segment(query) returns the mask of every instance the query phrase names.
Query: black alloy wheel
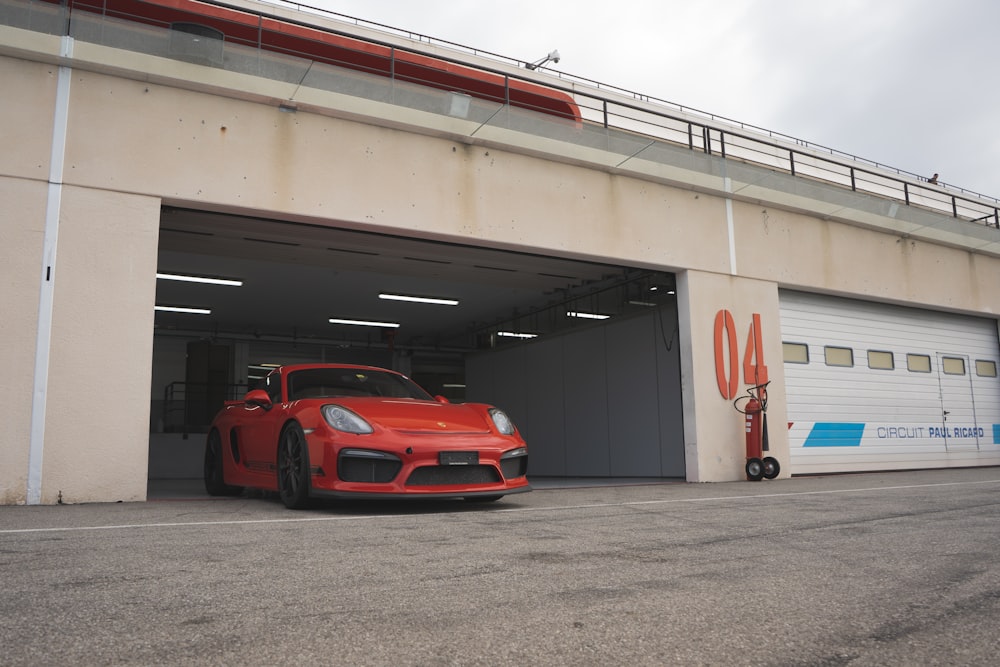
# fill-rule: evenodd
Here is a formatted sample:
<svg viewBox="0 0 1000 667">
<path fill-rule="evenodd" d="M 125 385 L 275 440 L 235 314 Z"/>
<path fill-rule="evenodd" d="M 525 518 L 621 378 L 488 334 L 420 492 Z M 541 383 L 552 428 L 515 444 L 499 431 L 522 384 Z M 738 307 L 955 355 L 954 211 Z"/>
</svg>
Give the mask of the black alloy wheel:
<svg viewBox="0 0 1000 667">
<path fill-rule="evenodd" d="M 764 472 L 764 465 L 760 458 L 749 458 L 746 463 L 745 470 L 748 481 L 759 481 L 763 478 Z"/>
<path fill-rule="evenodd" d="M 229 496 L 238 495 L 243 491 L 242 487 L 229 485 L 225 483 L 223 464 L 223 457 L 220 432 L 213 428 L 207 437 L 205 451 L 203 470 L 203 475 L 206 492 L 212 496 Z"/>
<path fill-rule="evenodd" d="M 280 498 L 288 509 L 302 509 L 309 506 L 310 479 L 310 468 L 307 445 L 304 432 L 299 424 L 292 422 L 285 427 L 280 437 L 277 454 L 277 484 Z"/>
<path fill-rule="evenodd" d="M 770 457 L 766 457 L 762 460 L 763 470 L 763 477 L 769 480 L 774 479 L 780 474 L 780 465 L 776 458 Z"/>
</svg>

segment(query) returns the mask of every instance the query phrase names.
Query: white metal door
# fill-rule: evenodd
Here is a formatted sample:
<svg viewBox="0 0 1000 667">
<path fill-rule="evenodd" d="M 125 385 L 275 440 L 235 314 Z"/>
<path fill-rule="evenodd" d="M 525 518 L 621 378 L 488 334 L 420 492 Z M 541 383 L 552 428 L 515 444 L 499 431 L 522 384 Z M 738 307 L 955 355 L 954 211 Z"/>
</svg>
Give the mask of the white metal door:
<svg viewBox="0 0 1000 667">
<path fill-rule="evenodd" d="M 952 451 L 963 449 L 979 449 L 981 430 L 976 418 L 975 397 L 968 355 L 938 353 L 937 358 L 938 377 L 940 389 L 942 413 L 940 435 L 947 450 Z"/>
<path fill-rule="evenodd" d="M 789 426 L 790 466 L 792 474 L 985 465 L 1000 465 L 1000 382 L 996 371 L 1000 358 L 996 320 L 825 296 L 783 291 L 780 295 L 782 338 L 787 347 L 798 346 L 798 356 L 789 354 L 784 365 Z"/>
</svg>

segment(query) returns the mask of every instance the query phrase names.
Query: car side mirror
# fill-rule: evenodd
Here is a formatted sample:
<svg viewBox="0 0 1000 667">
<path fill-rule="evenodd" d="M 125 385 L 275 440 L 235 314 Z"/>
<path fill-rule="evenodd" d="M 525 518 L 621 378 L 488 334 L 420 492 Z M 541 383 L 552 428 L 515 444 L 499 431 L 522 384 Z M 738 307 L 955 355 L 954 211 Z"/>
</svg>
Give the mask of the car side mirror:
<svg viewBox="0 0 1000 667">
<path fill-rule="evenodd" d="M 436 401 L 443 404 L 447 404 L 450 403 L 449 399 L 446 397 L 442 395 L 436 395 L 435 398 Z"/>
<path fill-rule="evenodd" d="M 244 398 L 244 403 L 249 406 L 258 406 L 268 411 L 272 406 L 272 401 L 266 391 L 261 389 L 249 391 Z"/>
</svg>

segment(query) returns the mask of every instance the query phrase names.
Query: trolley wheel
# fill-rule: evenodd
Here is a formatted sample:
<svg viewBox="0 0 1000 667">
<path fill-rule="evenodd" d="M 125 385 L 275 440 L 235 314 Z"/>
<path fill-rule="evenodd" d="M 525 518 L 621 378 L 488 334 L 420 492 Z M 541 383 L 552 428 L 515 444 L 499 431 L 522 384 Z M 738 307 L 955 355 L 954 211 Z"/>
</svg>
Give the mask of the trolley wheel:
<svg viewBox="0 0 1000 667">
<path fill-rule="evenodd" d="M 746 476 L 749 481 L 760 481 L 764 475 L 764 465 L 761 459 L 754 457 L 747 460 L 745 468 Z"/>
<path fill-rule="evenodd" d="M 762 460 L 763 470 L 763 477 L 769 480 L 776 478 L 780 472 L 780 466 L 778 460 L 772 457 L 766 457 Z"/>
</svg>

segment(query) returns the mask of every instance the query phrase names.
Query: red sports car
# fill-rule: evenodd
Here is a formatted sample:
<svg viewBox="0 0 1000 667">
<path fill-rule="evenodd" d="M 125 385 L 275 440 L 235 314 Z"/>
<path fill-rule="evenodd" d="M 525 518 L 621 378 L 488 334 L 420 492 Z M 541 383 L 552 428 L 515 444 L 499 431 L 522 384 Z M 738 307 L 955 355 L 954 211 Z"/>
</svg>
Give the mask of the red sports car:
<svg viewBox="0 0 1000 667">
<path fill-rule="evenodd" d="M 507 415 L 497 408 L 478 403 L 452 404 L 442 397 L 435 398 L 400 373 L 375 367 L 331 364 L 304 364 L 276 368 L 266 377 L 263 388 L 250 391 L 242 401 L 228 402 L 214 419 L 207 438 L 204 468 L 205 487 L 210 495 L 238 495 L 244 487 L 276 491 L 288 508 L 305 508 L 312 498 L 395 498 L 406 496 L 494 501 L 507 494 L 529 491 L 526 444 Z"/>
</svg>

